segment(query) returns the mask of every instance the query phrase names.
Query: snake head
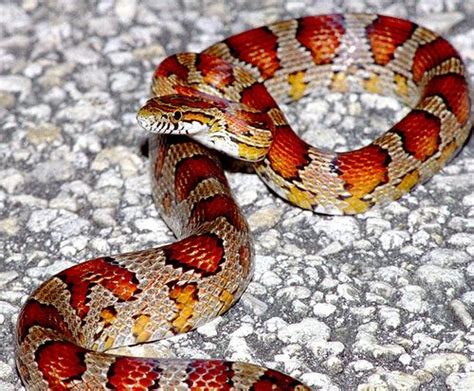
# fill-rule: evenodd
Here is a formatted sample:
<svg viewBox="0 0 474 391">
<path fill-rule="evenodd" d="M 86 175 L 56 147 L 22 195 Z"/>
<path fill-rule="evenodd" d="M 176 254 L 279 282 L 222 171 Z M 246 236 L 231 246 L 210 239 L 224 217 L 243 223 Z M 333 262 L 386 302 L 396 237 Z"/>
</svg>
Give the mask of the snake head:
<svg viewBox="0 0 474 391">
<path fill-rule="evenodd" d="M 166 95 L 152 98 L 137 112 L 137 120 L 140 126 L 151 133 L 175 135 L 187 135 L 206 146 L 217 150 L 237 159 L 256 162 L 264 159 L 273 141 L 272 130 L 273 123 L 267 114 L 253 110 L 242 104 L 230 101 L 203 93 L 191 96 L 178 94 Z"/>
</svg>

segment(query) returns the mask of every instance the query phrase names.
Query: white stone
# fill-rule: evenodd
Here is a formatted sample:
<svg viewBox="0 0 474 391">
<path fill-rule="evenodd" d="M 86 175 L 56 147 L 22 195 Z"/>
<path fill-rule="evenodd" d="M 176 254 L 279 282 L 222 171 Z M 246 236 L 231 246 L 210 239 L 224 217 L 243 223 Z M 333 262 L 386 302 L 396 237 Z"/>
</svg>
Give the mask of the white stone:
<svg viewBox="0 0 474 391">
<path fill-rule="evenodd" d="M 380 344 L 372 333 L 365 331 L 360 330 L 357 335 L 356 340 L 353 345 L 353 351 L 359 353 L 367 354 L 376 359 L 383 358 L 387 360 L 394 360 L 398 358 L 402 354 L 406 353 L 405 349 L 401 346 L 394 344 Z"/>
<path fill-rule="evenodd" d="M 88 200 L 94 207 L 99 208 L 115 208 L 120 202 L 120 192 L 117 188 L 109 187 L 107 188 L 103 188 L 99 190 L 95 190 L 91 192 L 87 195 Z"/>
<path fill-rule="evenodd" d="M 378 218 L 377 218 L 372 217 L 367 219 L 366 224 L 366 230 L 368 234 L 376 236 L 379 236 L 382 232 L 387 231 L 391 229 L 391 225 L 389 220 Z"/>
<path fill-rule="evenodd" d="M 414 285 L 408 285 L 399 289 L 401 296 L 397 303 L 397 306 L 410 312 L 419 314 L 425 312 L 428 308 L 428 304 L 425 299 L 426 297 L 426 291 L 422 288 L 418 286 Z"/>
<path fill-rule="evenodd" d="M 117 221 L 114 215 L 114 209 L 112 208 L 99 208 L 101 209 L 96 209 L 93 211 L 92 218 L 93 221 L 100 226 L 105 227 L 111 227 L 117 225 Z"/>
<path fill-rule="evenodd" d="M 262 316 L 268 310 L 268 306 L 264 301 L 260 300 L 256 297 L 248 292 L 246 292 L 242 295 L 241 300 L 242 304 L 246 307 L 251 309 L 251 310 L 254 314 L 258 316 Z"/>
<path fill-rule="evenodd" d="M 448 243 L 449 243 L 455 246 L 459 246 L 461 247 L 470 245 L 474 243 L 474 234 L 471 234 L 463 232 L 461 233 L 457 233 L 453 235 L 448 239 Z"/>
<path fill-rule="evenodd" d="M 14 193 L 17 188 L 23 185 L 24 181 L 24 176 L 19 172 L 15 170 L 7 170 L 3 171 L 0 171 L 0 187 L 3 187 L 9 194 Z"/>
<path fill-rule="evenodd" d="M 65 181 L 70 179 L 74 176 L 74 171 L 72 166 L 70 163 L 63 160 L 52 160 L 40 163 L 39 163 L 32 172 L 35 179 L 43 183 L 49 183 L 53 181 Z"/>
<path fill-rule="evenodd" d="M 385 231 L 379 236 L 379 240 L 383 249 L 386 250 L 391 250 L 401 248 L 410 238 L 409 233 L 405 231 L 389 230 L 391 231 Z"/>
<path fill-rule="evenodd" d="M 297 299 L 305 299 L 310 297 L 311 295 L 311 291 L 307 287 L 301 286 L 290 286 L 288 287 L 282 288 L 277 291 L 276 297 L 280 299 L 282 299 L 286 301 L 291 301 Z"/>
<path fill-rule="evenodd" d="M 330 377 L 324 374 L 313 372 L 303 374 L 301 377 L 301 379 L 304 383 L 317 389 L 328 391 L 338 391 L 341 389 L 332 383 Z"/>
<path fill-rule="evenodd" d="M 280 219 L 282 214 L 282 209 L 275 206 L 268 206 L 258 210 L 252 214 L 248 217 L 248 221 L 253 230 L 256 230 L 264 228 L 270 228 L 276 225 Z"/>
<path fill-rule="evenodd" d="M 305 318 L 300 322 L 288 325 L 283 327 L 278 331 L 277 335 L 280 340 L 286 343 L 295 343 L 306 344 L 314 340 L 327 340 L 330 334 L 330 330 L 328 326 L 319 320 L 312 318 Z"/>
<path fill-rule="evenodd" d="M 412 357 L 408 354 L 402 354 L 399 358 L 400 364 L 401 362 L 404 366 L 408 366 L 411 363 L 412 359 Z"/>
<path fill-rule="evenodd" d="M 67 106 L 59 111 L 57 114 L 57 119 L 70 122 L 71 121 L 78 123 L 85 122 L 89 123 L 96 122 L 102 119 L 108 119 L 113 118 L 117 110 L 117 103 L 108 93 L 95 91 L 93 92 L 88 92 L 81 96 L 76 102 L 72 102 Z"/>
<path fill-rule="evenodd" d="M 13 270 L 14 271 L 8 271 L 0 272 L 0 287 L 2 287 L 6 285 L 17 278 L 18 277 L 18 273 L 17 272 Z"/>
<path fill-rule="evenodd" d="M 338 341 L 329 341 L 319 339 L 321 340 L 315 340 L 309 342 L 308 346 L 313 353 L 315 357 L 320 357 L 335 356 L 343 352 L 345 348 L 344 344 Z"/>
<path fill-rule="evenodd" d="M 437 265 L 441 267 L 451 267 L 469 262 L 472 259 L 463 251 L 445 248 L 436 248 L 431 251 L 421 258 L 423 264 L 432 264 Z"/>
<path fill-rule="evenodd" d="M 353 362 L 349 364 L 353 369 L 356 372 L 363 372 L 372 370 L 374 367 L 374 365 L 369 361 L 362 359 Z"/>
<path fill-rule="evenodd" d="M 231 337 L 228 346 L 229 359 L 233 361 L 242 361 L 247 362 L 253 360 L 252 356 L 251 351 L 245 339 L 243 338 L 231 335 Z"/>
<path fill-rule="evenodd" d="M 317 235 L 325 234 L 329 238 L 337 241 L 346 245 L 355 241 L 360 237 L 360 229 L 357 221 L 355 218 L 348 216 L 332 216 L 331 219 L 325 219 L 321 218 L 313 227 L 313 229 Z"/>
<path fill-rule="evenodd" d="M 463 197 L 462 203 L 466 206 L 474 206 L 474 194 L 471 193 Z"/>
<path fill-rule="evenodd" d="M 417 351 L 421 351 L 422 354 L 428 352 L 433 351 L 438 345 L 439 347 L 440 342 L 439 340 L 430 336 L 425 333 L 417 333 L 413 334 L 413 340 L 418 346 Z"/>
<path fill-rule="evenodd" d="M 336 254 L 340 252 L 344 249 L 343 245 L 339 242 L 338 241 L 334 241 L 328 245 L 323 247 L 323 249 L 317 254 L 323 257 L 326 257 L 330 255 Z"/>
<path fill-rule="evenodd" d="M 260 276 L 259 280 L 263 285 L 268 286 L 277 286 L 281 285 L 282 281 L 280 277 L 275 273 L 271 271 L 266 271 Z"/>
<path fill-rule="evenodd" d="M 344 284 L 339 284 L 337 287 L 337 292 L 341 297 L 350 302 L 356 302 L 360 301 L 360 294 L 358 290 L 352 285 L 351 284 L 343 283 Z"/>
<path fill-rule="evenodd" d="M 436 375 L 436 374 L 447 375 L 451 373 L 458 372 L 461 367 L 469 362 L 469 358 L 462 354 L 456 353 L 434 353 L 426 356 L 424 360 L 424 369 Z"/>
<path fill-rule="evenodd" d="M 394 266 L 385 266 L 379 268 L 376 272 L 375 277 L 380 280 L 387 282 L 394 286 L 402 286 L 406 285 L 408 276 L 408 271 L 400 267 Z"/>
<path fill-rule="evenodd" d="M 37 210 L 32 212 L 29 219 L 27 223 L 27 228 L 31 231 L 35 233 L 45 231 L 49 231 L 51 222 L 56 218 L 58 214 L 58 210 L 52 209 L 43 209 Z"/>
<path fill-rule="evenodd" d="M 131 22 L 135 16 L 137 9 L 137 0 L 118 0 L 115 5 L 115 12 L 119 19 L 122 23 L 127 24 Z"/>
<path fill-rule="evenodd" d="M 465 305 L 461 301 L 456 299 L 450 302 L 450 306 L 453 312 L 456 316 L 463 324 L 466 328 L 468 330 L 469 330 L 473 323 L 473 319 Z"/>
<path fill-rule="evenodd" d="M 343 370 L 343 365 L 342 360 L 335 356 L 331 356 L 324 362 L 323 363 L 324 367 L 331 373 L 329 374 L 337 374 L 342 372 Z"/>
<path fill-rule="evenodd" d="M 420 380 L 415 376 L 405 373 L 398 371 L 391 372 L 385 373 L 385 379 L 390 389 L 399 390 L 410 391 L 414 391 L 418 390 L 421 385 Z"/>
<path fill-rule="evenodd" d="M 426 287 L 431 293 L 437 297 L 446 297 L 448 288 L 452 288 L 457 293 L 461 288 L 465 286 L 464 274 L 459 270 L 439 267 L 435 265 L 422 265 L 417 269 L 416 274 L 419 280 L 423 282 Z"/>
<path fill-rule="evenodd" d="M 446 379 L 446 384 L 450 389 L 458 391 L 470 391 L 474 390 L 474 372 L 467 373 L 453 373 L 449 375 Z"/>
<path fill-rule="evenodd" d="M 336 311 L 337 307 L 334 305 L 326 303 L 318 303 L 313 306 L 313 313 L 317 316 L 321 318 L 325 318 L 331 315 Z"/>
<path fill-rule="evenodd" d="M 379 310 L 379 316 L 384 326 L 390 329 L 395 329 L 400 326 L 401 320 L 399 310 L 395 308 L 387 306 L 381 306 Z"/>
<path fill-rule="evenodd" d="M 18 311 L 18 308 L 9 303 L 5 301 L 0 301 L 0 314 L 6 315 L 10 316 L 17 311 Z"/>
<path fill-rule="evenodd" d="M 15 93 L 20 93 L 20 98 L 23 99 L 31 93 L 32 84 L 30 79 L 22 76 L 16 75 L 2 75 L 0 78 L 0 91 L 3 91 Z"/>
<path fill-rule="evenodd" d="M 117 92 L 131 91 L 137 88 L 138 83 L 138 79 L 127 73 L 123 72 L 118 72 L 113 74 L 110 78 L 111 86 L 110 86 L 112 91 Z"/>
<path fill-rule="evenodd" d="M 84 232 L 90 228 L 90 221 L 89 221 L 78 216 L 77 214 L 69 212 L 65 210 L 60 210 L 60 212 L 56 219 L 53 220 L 49 225 L 49 229 L 60 232 L 63 237 L 68 238 L 78 235 Z"/>
<path fill-rule="evenodd" d="M 198 333 L 203 335 L 209 338 L 218 336 L 218 331 L 217 329 L 219 325 L 222 321 L 222 317 L 217 317 L 204 325 L 199 327 L 197 330 Z"/>
<path fill-rule="evenodd" d="M 52 209 L 63 209 L 71 212 L 75 212 L 78 211 L 79 207 L 78 203 L 75 198 L 70 197 L 63 193 L 60 193 L 57 197 L 52 199 L 49 203 L 49 207 Z"/>
</svg>

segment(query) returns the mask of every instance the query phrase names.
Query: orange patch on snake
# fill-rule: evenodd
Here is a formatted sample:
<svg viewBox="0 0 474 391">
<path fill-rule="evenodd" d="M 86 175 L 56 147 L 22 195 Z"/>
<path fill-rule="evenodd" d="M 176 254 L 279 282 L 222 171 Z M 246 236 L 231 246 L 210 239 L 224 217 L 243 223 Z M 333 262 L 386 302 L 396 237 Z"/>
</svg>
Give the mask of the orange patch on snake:
<svg viewBox="0 0 474 391">
<path fill-rule="evenodd" d="M 179 202 L 187 198 L 191 192 L 200 183 L 204 180 L 210 178 L 218 179 L 222 183 L 227 183 L 225 176 L 221 168 L 215 161 L 208 157 L 203 155 L 199 155 L 184 159 L 177 164 L 175 174 L 175 185 L 176 197 Z"/>
<path fill-rule="evenodd" d="M 396 49 L 406 41 L 412 34 L 414 30 L 414 24 L 406 20 L 385 16 L 379 16 L 371 25 L 366 28 L 367 34 L 371 47 L 373 56 L 376 62 L 381 65 L 385 65 L 392 60 Z"/>
<path fill-rule="evenodd" d="M 165 78 L 175 74 L 179 79 L 183 80 L 187 80 L 189 73 L 189 68 L 179 62 L 176 55 L 168 57 L 160 63 L 160 65 L 155 69 L 154 77 L 161 77 Z"/>
<path fill-rule="evenodd" d="M 250 86 L 244 89 L 241 93 L 241 98 L 240 102 L 262 112 L 267 112 L 273 108 L 278 107 L 274 99 L 273 99 L 264 85 L 260 83 L 255 83 Z"/>
<path fill-rule="evenodd" d="M 424 161 L 438 151 L 441 140 L 440 141 L 441 120 L 436 116 L 425 111 L 417 110 L 413 110 L 397 124 L 393 130 L 395 132 L 402 138 L 404 149 L 416 158 L 417 160 Z"/>
<path fill-rule="evenodd" d="M 226 39 L 225 42 L 236 57 L 258 68 L 263 79 L 267 79 L 273 76 L 280 65 L 277 54 L 278 40 L 276 36 L 267 27 L 262 27 L 238 34 Z"/>
<path fill-rule="evenodd" d="M 413 61 L 412 69 L 413 75 L 413 80 L 417 83 L 421 81 L 425 73 L 430 70 L 441 64 L 445 61 L 451 58 L 455 58 L 459 59 L 459 55 L 449 42 L 439 37 L 433 41 L 420 46 L 417 48 Z"/>
<path fill-rule="evenodd" d="M 205 234 L 203 235 L 194 235 L 163 247 L 166 258 L 166 262 L 177 268 L 181 267 L 185 269 L 191 269 L 206 275 L 214 273 L 218 271 L 220 264 L 223 260 L 224 252 L 221 239 L 212 234 Z"/>
<path fill-rule="evenodd" d="M 165 143 L 161 143 L 156 147 L 158 148 L 157 153 L 157 157 L 153 165 L 153 174 L 157 179 L 161 177 L 162 171 L 164 164 L 166 156 L 167 150 Z"/>
<path fill-rule="evenodd" d="M 377 186 L 388 181 L 388 174 L 387 167 L 390 160 L 388 153 L 381 148 L 375 145 L 370 145 L 355 151 L 340 153 L 336 159 L 335 170 L 345 182 L 345 189 L 349 191 L 354 197 L 361 197 L 371 192 Z"/>
<path fill-rule="evenodd" d="M 190 363 L 189 367 L 187 368 L 188 378 L 186 379 L 186 383 L 190 388 L 192 390 L 216 390 L 229 391 L 236 387 L 232 387 L 231 379 L 233 378 L 234 373 L 231 367 L 231 364 L 226 362 L 215 360 L 203 361 L 205 360 L 197 360 Z"/>
<path fill-rule="evenodd" d="M 323 15 L 325 16 L 308 17 L 304 17 L 299 20 L 298 26 L 296 34 L 296 39 L 305 47 L 309 50 L 313 58 L 314 63 L 318 65 L 331 63 L 336 51 L 340 44 L 340 40 L 345 30 L 343 24 L 345 19 L 340 15 Z"/>
<path fill-rule="evenodd" d="M 200 71 L 203 76 L 204 81 L 210 85 L 214 86 L 219 89 L 223 89 L 231 84 L 235 81 L 235 77 L 233 73 L 234 67 L 223 59 L 212 55 L 204 54 L 199 54 L 196 59 L 196 69 Z"/>
<path fill-rule="evenodd" d="M 71 343 L 66 341 L 47 341 L 38 348 L 35 354 L 38 367 L 48 385 L 48 388 L 52 390 L 67 390 L 73 381 L 81 380 L 81 376 L 87 369 L 84 359 L 86 350 Z"/>
<path fill-rule="evenodd" d="M 147 359 L 138 359 L 130 357 L 118 357 L 111 366 L 108 372 L 108 388 L 118 391 L 158 389 L 160 377 L 162 370 L 159 364 L 158 360 Z"/>
<path fill-rule="evenodd" d="M 462 125 L 466 124 L 469 119 L 470 107 L 470 101 L 468 87 L 467 83 L 464 77 L 455 73 L 450 73 L 442 75 L 436 76 L 431 79 L 426 86 L 423 92 L 423 97 L 427 97 L 435 95 L 442 97 L 448 107 L 454 114 L 457 118 L 460 124 Z"/>
<path fill-rule="evenodd" d="M 205 222 L 211 222 L 222 216 L 233 226 L 240 231 L 246 227 L 245 223 L 234 201 L 229 196 L 220 194 L 200 201 L 193 206 L 190 219 L 190 225 L 195 227 Z"/>
<path fill-rule="evenodd" d="M 131 298 L 138 290 L 138 282 L 134 273 L 119 265 L 114 263 L 113 258 L 107 257 L 90 260 L 70 268 L 58 274 L 58 277 L 68 285 L 71 296 L 71 304 L 80 318 L 84 318 L 87 314 L 89 310 L 88 301 L 88 296 L 93 286 L 100 285 L 111 292 L 118 298 L 125 301 Z"/>
<path fill-rule="evenodd" d="M 308 164 L 309 160 L 308 153 L 308 145 L 302 140 L 287 126 L 281 126 L 283 127 L 278 127 L 274 135 L 274 141 L 268 153 L 267 158 L 273 170 L 285 179 L 293 179 L 298 177 L 298 170 Z"/>
<path fill-rule="evenodd" d="M 18 326 L 18 330 L 20 335 L 20 340 L 23 340 L 31 327 L 35 325 L 43 327 L 47 329 L 57 330 L 67 338 L 73 338 L 71 332 L 68 328 L 68 326 L 64 319 L 63 315 L 59 313 L 55 307 L 49 304 L 43 304 L 34 299 L 29 299 L 26 303 L 22 310 Z"/>
</svg>

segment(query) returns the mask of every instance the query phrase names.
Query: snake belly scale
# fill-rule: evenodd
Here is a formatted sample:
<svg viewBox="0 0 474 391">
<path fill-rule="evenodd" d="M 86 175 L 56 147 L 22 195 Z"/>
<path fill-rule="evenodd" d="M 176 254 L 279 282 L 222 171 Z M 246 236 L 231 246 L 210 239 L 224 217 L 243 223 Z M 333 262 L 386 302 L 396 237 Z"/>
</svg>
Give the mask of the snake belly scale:
<svg viewBox="0 0 474 391">
<path fill-rule="evenodd" d="M 440 170 L 464 143 L 471 131 L 470 97 L 465 67 L 457 51 L 445 40 L 433 32 L 406 20 L 370 14 L 336 14 L 306 17 L 279 22 L 234 35 L 199 53 L 181 53 L 166 58 L 154 71 L 152 97 L 138 113 L 140 126 L 155 133 L 149 139 L 152 192 L 162 217 L 176 235 L 179 241 L 157 248 L 91 259 L 57 274 L 37 288 L 27 300 L 18 318 L 16 356 L 17 365 L 25 386 L 32 390 L 100 389 L 119 390 L 308 390 L 305 384 L 280 372 L 251 364 L 216 360 L 187 360 L 125 357 L 108 354 L 108 349 L 156 340 L 194 329 L 226 311 L 239 298 L 252 276 L 253 248 L 250 228 L 233 198 L 217 155 L 206 147 L 217 148 L 233 156 L 254 162 L 255 171 L 277 193 L 297 206 L 328 214 L 356 214 L 398 198 Z M 413 109 L 400 121 L 369 145 L 354 151 L 338 153 L 317 149 L 302 141 L 291 129 L 277 103 L 294 101 L 321 89 L 336 91 L 363 91 L 394 96 Z"/>
</svg>

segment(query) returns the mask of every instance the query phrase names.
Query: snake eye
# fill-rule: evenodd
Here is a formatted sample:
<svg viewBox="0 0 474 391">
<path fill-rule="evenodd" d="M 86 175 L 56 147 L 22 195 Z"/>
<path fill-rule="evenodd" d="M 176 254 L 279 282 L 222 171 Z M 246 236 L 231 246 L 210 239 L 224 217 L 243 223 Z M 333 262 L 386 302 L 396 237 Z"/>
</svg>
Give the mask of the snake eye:
<svg viewBox="0 0 474 391">
<path fill-rule="evenodd" d="M 182 118 L 182 114 L 181 111 L 175 111 L 172 116 L 172 117 L 174 121 L 178 121 Z"/>
</svg>

